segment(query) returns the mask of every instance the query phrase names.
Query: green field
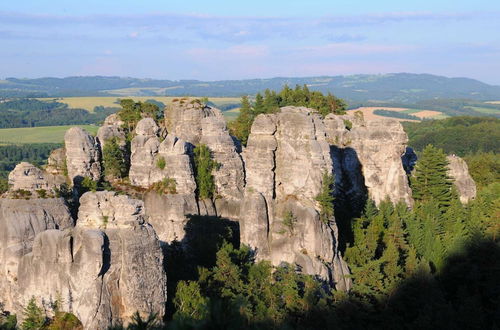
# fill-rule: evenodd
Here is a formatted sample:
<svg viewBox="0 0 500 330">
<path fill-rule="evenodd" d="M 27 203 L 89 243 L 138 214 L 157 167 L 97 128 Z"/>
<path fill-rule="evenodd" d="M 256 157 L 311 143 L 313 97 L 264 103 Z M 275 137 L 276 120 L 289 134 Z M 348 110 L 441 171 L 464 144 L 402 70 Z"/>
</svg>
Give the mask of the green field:
<svg viewBox="0 0 500 330">
<path fill-rule="evenodd" d="M 0 145 L 13 144 L 49 143 L 62 143 L 64 139 L 64 135 L 67 130 L 72 127 L 77 126 L 81 127 L 90 133 L 95 135 L 98 129 L 98 126 L 92 125 L 74 125 L 70 126 L 50 126 L 44 127 L 22 128 L 14 128 L 0 129 Z"/>
<path fill-rule="evenodd" d="M 498 109 L 491 108 L 477 107 L 467 107 L 475 111 L 486 114 L 500 114 L 500 110 Z"/>
<path fill-rule="evenodd" d="M 67 104 L 69 108 L 76 108 L 85 109 L 92 112 L 96 106 L 113 107 L 120 107 L 117 103 L 119 99 L 130 98 L 136 101 L 144 102 L 148 100 L 155 100 L 167 104 L 171 103 L 173 99 L 180 98 L 178 97 L 156 96 L 144 96 L 140 97 L 136 96 L 128 96 L 118 97 L 114 96 L 108 97 L 93 96 L 91 97 L 74 97 L 52 98 L 40 98 L 40 100 L 50 101 L 55 100 L 59 102 Z M 230 98 L 214 97 L 208 100 L 219 106 L 227 104 L 236 103 L 240 103 L 240 98 Z"/>
</svg>

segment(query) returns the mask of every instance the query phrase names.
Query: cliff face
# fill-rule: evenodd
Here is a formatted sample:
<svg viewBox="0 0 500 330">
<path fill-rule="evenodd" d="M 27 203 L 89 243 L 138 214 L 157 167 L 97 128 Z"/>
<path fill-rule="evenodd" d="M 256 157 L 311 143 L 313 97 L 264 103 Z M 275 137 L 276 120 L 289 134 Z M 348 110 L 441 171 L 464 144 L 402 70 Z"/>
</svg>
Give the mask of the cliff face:
<svg viewBox="0 0 500 330">
<path fill-rule="evenodd" d="M 301 107 L 285 107 L 275 114 L 260 114 L 254 121 L 246 149 L 230 136 L 220 110 L 180 99 L 165 111 L 165 131 L 150 117 L 139 120 L 131 145 L 129 179 L 133 189 L 142 193 L 141 200 L 110 192 L 87 193 L 80 197 L 77 220 L 73 219 L 64 200 L 56 198 L 37 198 L 40 190 L 45 190 L 53 196 L 67 179 L 78 184 L 85 176 L 98 181 L 102 175 L 101 156 L 103 145 L 115 137 L 126 152 L 126 140 L 122 122 L 114 115 L 108 117 L 95 138 L 79 128 L 72 128 L 65 134 L 65 148 L 56 150 L 50 156 L 46 171 L 27 163 L 20 163 L 9 176 L 10 190 L 0 201 L 0 293 L 7 309 L 19 313 L 33 295 L 46 305 L 59 296 L 64 300 L 64 309 L 75 313 L 87 329 L 105 328 L 117 322 L 127 323 L 133 312 L 165 314 L 166 280 L 162 247 L 178 240 L 187 245 L 186 229 L 192 216 L 219 216 L 239 223 L 240 241 L 253 249 L 257 260 L 267 260 L 277 266 L 285 262 L 296 265 L 305 273 L 318 276 L 342 290 L 350 289 L 349 270 L 339 251 L 338 227 L 335 217 L 320 218 L 321 207 L 316 198 L 321 193 L 325 175 L 335 175 L 335 199 L 351 210 L 361 210 L 367 197 L 378 203 L 388 197 L 394 202 L 402 201 L 412 206 L 411 193 L 401 159 L 406 147 L 407 137 L 399 123 L 389 120 L 365 122 L 361 117 L 328 115 L 324 120 L 313 110 Z M 219 166 L 213 172 L 215 187 L 214 200 L 198 200 L 192 149 L 200 144 L 207 145 Z M 463 161 L 450 157 L 450 172 L 462 197 L 468 200 L 476 193 Z M 159 193 L 151 188 L 167 180 L 176 182 L 174 191 Z"/>
<path fill-rule="evenodd" d="M 40 302 L 48 304 L 60 296 L 63 303 L 63 309 L 73 312 L 82 322 L 86 329 L 102 329 L 119 322 L 127 323 L 134 312 L 139 311 L 144 317 L 152 312 L 164 313 L 166 294 L 166 277 L 163 268 L 163 255 L 154 230 L 145 220 L 143 202 L 124 196 L 118 196 L 112 192 L 85 193 L 80 200 L 81 205 L 75 227 L 69 227 L 65 230 L 50 229 L 56 225 L 46 226 L 34 237 L 32 249 L 24 251 L 19 259 L 17 270 L 17 279 L 11 285 L 15 310 L 22 315 L 22 309 L 33 295 Z"/>
</svg>

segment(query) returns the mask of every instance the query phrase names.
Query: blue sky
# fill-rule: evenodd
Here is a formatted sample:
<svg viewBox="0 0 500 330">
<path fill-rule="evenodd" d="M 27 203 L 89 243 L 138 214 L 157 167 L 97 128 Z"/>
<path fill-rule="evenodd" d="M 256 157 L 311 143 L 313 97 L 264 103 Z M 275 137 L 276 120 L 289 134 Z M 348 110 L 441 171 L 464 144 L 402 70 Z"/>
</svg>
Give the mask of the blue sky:
<svg viewBox="0 0 500 330">
<path fill-rule="evenodd" d="M 409 72 L 438 74 L 452 77 L 465 76 L 500 85 L 500 1 L 442 1 L 438 0 L 402 1 L 260 1 L 177 1 L 143 0 L 99 1 L 39 0 L 5 1 L 0 7 L 0 77 L 28 77 L 86 75 L 111 75 L 149 78 L 219 80 L 287 76 L 338 75 L 365 73 Z"/>
</svg>

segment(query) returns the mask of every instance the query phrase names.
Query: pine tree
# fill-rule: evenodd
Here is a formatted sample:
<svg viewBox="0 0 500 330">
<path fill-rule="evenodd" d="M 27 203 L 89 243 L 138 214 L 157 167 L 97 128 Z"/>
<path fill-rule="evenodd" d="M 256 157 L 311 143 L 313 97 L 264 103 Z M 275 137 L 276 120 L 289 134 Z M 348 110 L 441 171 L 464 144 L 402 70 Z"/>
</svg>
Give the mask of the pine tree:
<svg viewBox="0 0 500 330">
<path fill-rule="evenodd" d="M 25 308 L 23 313 L 24 315 L 24 320 L 21 325 L 21 330 L 39 330 L 44 326 L 46 321 L 46 317 L 44 313 L 40 307 L 36 303 L 35 297 L 32 297 L 28 304 Z"/>
<path fill-rule="evenodd" d="M 212 172 L 219 164 L 212 159 L 212 155 L 210 149 L 206 145 L 200 144 L 194 150 L 195 176 L 196 181 L 198 190 L 198 195 L 200 199 L 205 199 L 213 197 L 215 192 L 215 184 Z"/>
<path fill-rule="evenodd" d="M 103 148 L 102 156 L 103 160 L 104 170 L 105 176 L 109 178 L 123 178 L 127 173 L 127 165 L 125 160 L 125 156 L 120 146 L 116 137 L 114 137 L 108 140 L 107 140 Z"/>
<path fill-rule="evenodd" d="M 332 220 L 334 213 L 333 201 L 334 201 L 333 193 L 334 189 L 334 179 L 333 175 L 325 171 L 322 178 L 322 185 L 320 193 L 316 197 L 316 201 L 318 201 L 320 208 L 320 220 L 326 223 Z"/>
<path fill-rule="evenodd" d="M 439 204 L 439 208 L 444 212 L 445 208 L 449 206 L 453 197 L 452 192 L 452 183 L 447 173 L 447 168 L 448 162 L 443 151 L 432 146 L 433 145 L 428 145 L 422 152 L 421 156 L 417 162 L 411 179 L 411 185 L 414 199 L 417 201 L 423 201 L 436 200 Z"/>
</svg>

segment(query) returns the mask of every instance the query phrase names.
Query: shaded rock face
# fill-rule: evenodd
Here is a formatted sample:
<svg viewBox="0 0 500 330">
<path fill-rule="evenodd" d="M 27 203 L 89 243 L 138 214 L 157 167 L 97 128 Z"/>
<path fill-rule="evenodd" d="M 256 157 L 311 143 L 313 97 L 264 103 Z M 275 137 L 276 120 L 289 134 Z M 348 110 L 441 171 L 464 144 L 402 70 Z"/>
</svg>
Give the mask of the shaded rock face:
<svg viewBox="0 0 500 330">
<path fill-rule="evenodd" d="M 216 207 L 217 215 L 224 217 L 237 218 L 240 213 L 239 208 L 243 193 L 245 181 L 245 174 L 242 160 L 237 150 L 237 145 L 229 133 L 227 129 L 225 120 L 220 110 L 204 106 L 199 103 L 185 100 L 179 100 L 167 108 L 165 112 L 166 124 L 169 133 L 184 140 L 194 146 L 201 143 L 207 145 L 212 152 L 213 157 L 220 165 L 219 169 L 213 173 L 218 197 L 216 201 Z"/>
<path fill-rule="evenodd" d="M 399 122 L 388 119 L 364 121 L 362 118 L 354 116 L 341 116 L 329 115 L 324 119 L 329 142 L 336 147 L 349 150 L 347 163 L 351 163 L 351 166 L 344 166 L 344 173 L 361 169 L 361 173 L 347 173 L 352 178 L 362 176 L 370 198 L 374 200 L 377 204 L 388 197 L 394 203 L 402 201 L 411 207 L 413 203 L 411 192 L 401 158 L 406 150 L 407 136 Z M 339 159 L 338 163 L 346 163 L 346 159 Z M 353 187 L 353 189 L 360 191 L 361 187 Z M 349 129 L 346 127 L 348 123 L 353 126 Z M 357 159 L 359 165 L 355 164 Z"/>
<path fill-rule="evenodd" d="M 49 194 L 53 194 L 55 190 L 59 188 L 61 184 L 65 183 L 65 178 L 60 175 L 54 175 L 46 172 L 27 162 L 20 162 L 9 174 L 9 179 L 10 191 L 25 190 L 34 193 L 37 191 L 43 190 Z"/>
<path fill-rule="evenodd" d="M 463 203 L 467 203 L 476 197 L 476 185 L 474 181 L 470 175 L 468 171 L 468 167 L 465 161 L 461 158 L 455 155 L 448 155 L 447 159 L 449 163 L 448 166 L 448 174 L 453 180 L 454 185 L 459 195 L 460 201 Z"/>
<path fill-rule="evenodd" d="M 66 162 L 68 175 L 70 179 L 73 183 L 77 183 L 85 177 L 88 177 L 95 181 L 99 180 L 101 176 L 101 168 L 100 161 L 101 157 L 99 144 L 88 132 L 78 127 L 73 127 L 66 132 L 65 137 Z"/>
<path fill-rule="evenodd" d="M 2 301 L 5 305 L 5 310 L 12 310 L 16 301 L 17 287 L 20 276 L 18 273 L 18 266 L 23 256 L 31 252 L 36 235 L 46 230 L 53 229 L 61 229 L 73 227 L 73 220 L 67 207 L 63 199 L 56 198 L 52 199 L 34 199 L 26 200 L 2 198 L 0 201 L 0 289 Z"/>
<path fill-rule="evenodd" d="M 326 280 L 335 281 L 338 289 L 349 289 L 350 281 L 343 277 L 343 272 L 347 269 L 337 249 L 336 225 L 333 218 L 328 225 L 319 219 L 319 207 L 315 199 L 320 192 L 324 173 L 333 173 L 332 159 L 324 125 L 320 117 L 307 108 L 285 107 L 279 113 L 271 115 L 259 115 L 254 122 L 247 146 L 243 153 L 247 177 L 244 201 L 241 208 L 240 223 L 241 241 L 254 249 L 258 260 L 267 259 L 277 266 L 284 262 L 298 265 L 304 273 L 318 275 Z M 287 212 L 293 215 L 292 226 L 284 221 Z"/>
<path fill-rule="evenodd" d="M 112 192 L 85 193 L 81 198 L 79 217 L 76 227 L 68 230 L 47 230 L 37 235 L 34 241 L 32 251 L 22 256 L 18 270 L 18 281 L 16 302 L 18 312 L 34 296 L 40 302 L 47 304 L 59 295 L 63 302 L 63 309 L 73 312 L 82 322 L 86 329 L 103 329 L 118 323 L 128 323 L 132 314 L 137 310 L 144 316 L 152 312 L 158 312 L 160 317 L 164 314 L 166 297 L 166 276 L 163 269 L 163 256 L 158 239 L 153 229 L 145 220 L 144 207 L 142 202 L 125 196 L 119 196 Z"/>
</svg>

